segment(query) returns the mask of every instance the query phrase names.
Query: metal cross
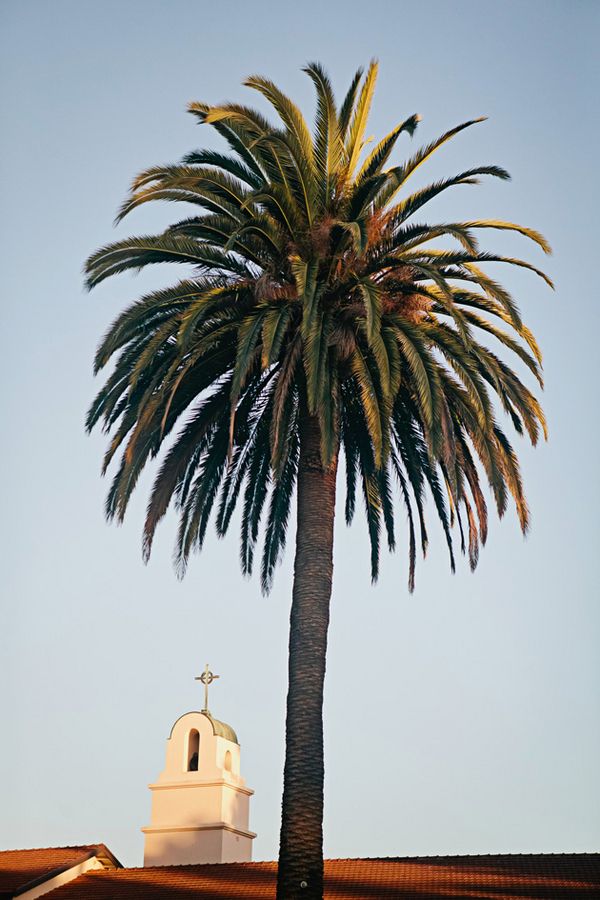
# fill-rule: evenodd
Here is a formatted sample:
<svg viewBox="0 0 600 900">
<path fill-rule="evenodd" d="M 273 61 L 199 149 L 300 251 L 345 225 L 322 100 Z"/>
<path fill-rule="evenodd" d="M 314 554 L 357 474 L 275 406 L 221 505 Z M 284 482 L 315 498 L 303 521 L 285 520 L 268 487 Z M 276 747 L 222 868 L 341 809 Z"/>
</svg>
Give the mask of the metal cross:
<svg viewBox="0 0 600 900">
<path fill-rule="evenodd" d="M 219 678 L 220 676 L 212 673 L 209 669 L 209 666 L 207 662 L 204 670 L 200 676 L 196 676 L 194 680 L 200 680 L 204 685 L 205 696 L 203 712 L 208 713 L 208 687 L 214 680 Z"/>
</svg>

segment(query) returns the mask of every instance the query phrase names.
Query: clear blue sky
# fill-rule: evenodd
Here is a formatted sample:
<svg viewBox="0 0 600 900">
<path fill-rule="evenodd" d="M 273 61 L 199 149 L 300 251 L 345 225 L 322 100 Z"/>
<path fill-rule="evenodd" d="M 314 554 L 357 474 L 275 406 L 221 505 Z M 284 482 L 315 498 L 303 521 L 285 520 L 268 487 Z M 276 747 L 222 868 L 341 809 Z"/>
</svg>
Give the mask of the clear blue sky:
<svg viewBox="0 0 600 900">
<path fill-rule="evenodd" d="M 94 248 L 121 235 L 149 232 L 167 223 L 174 209 L 141 209 L 113 231 L 111 221 L 133 175 L 149 164 L 174 161 L 209 138 L 184 111 L 188 100 L 254 100 L 240 82 L 255 71 L 272 77 L 312 112 L 312 96 L 302 64 L 322 60 L 341 94 L 355 69 L 377 55 L 382 65 L 370 131 L 377 136 L 414 111 L 424 117 L 413 142 L 423 142 L 467 118 L 486 114 L 490 121 L 459 136 L 422 174 L 428 180 L 478 164 L 498 163 L 511 170 L 513 181 L 460 190 L 430 208 L 436 218 L 506 217 L 543 230 L 556 250 L 549 262 L 517 237 L 487 243 L 545 264 L 558 287 L 554 295 L 528 273 L 504 272 L 545 352 L 550 442 L 534 451 L 519 443 L 533 516 L 532 535 L 523 541 L 514 514 L 496 524 L 475 575 L 463 564 L 452 578 L 438 534 L 409 598 L 404 552 L 386 561 L 378 587 L 371 588 L 363 523 L 336 531 L 335 580 L 326 697 L 326 854 L 336 856 L 595 850 L 600 846 L 599 780 L 598 431 L 597 175 L 600 5 L 594 0 L 495 2 L 348 2 L 252 3 L 133 0 L 5 0 L 0 9 L 2 158 L 2 396 L 2 718 L 0 847 L 37 846 L 103 841 L 127 864 L 141 864 L 141 827 L 149 821 L 149 783 L 160 772 L 169 727 L 180 714 L 202 703 L 195 676 L 208 660 L 222 677 L 214 689 L 213 712 L 238 729 L 244 773 L 252 788 L 256 859 L 276 855 L 283 749 L 287 630 L 292 575 L 289 553 L 269 597 L 239 575 L 236 537 L 210 541 L 179 584 L 170 564 L 174 520 L 162 527 L 150 566 L 141 564 L 140 537 L 147 478 L 122 529 L 105 524 L 99 466 L 105 439 L 83 434 L 84 414 L 96 388 L 90 371 L 94 347 L 116 312 L 150 286 L 169 283 L 174 273 L 156 268 L 140 277 L 122 276 L 87 296 L 82 290 L 81 264 Z"/>
</svg>

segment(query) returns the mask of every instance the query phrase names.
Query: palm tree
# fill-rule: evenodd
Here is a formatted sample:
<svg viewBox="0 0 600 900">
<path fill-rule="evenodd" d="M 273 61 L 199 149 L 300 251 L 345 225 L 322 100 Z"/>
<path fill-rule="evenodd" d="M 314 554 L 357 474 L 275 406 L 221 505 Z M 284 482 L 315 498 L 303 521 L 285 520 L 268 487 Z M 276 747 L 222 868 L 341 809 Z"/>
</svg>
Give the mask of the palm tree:
<svg viewBox="0 0 600 900">
<path fill-rule="evenodd" d="M 539 402 L 494 349 L 495 343 L 512 352 L 541 384 L 539 349 L 509 293 L 481 267 L 491 261 L 527 268 L 548 281 L 541 271 L 520 259 L 479 251 L 476 235 L 484 228 L 517 232 L 550 252 L 544 237 L 531 229 L 496 219 L 427 225 L 418 218 L 427 202 L 453 186 L 477 183 L 481 176 L 510 177 L 496 165 L 477 166 L 409 193 L 409 178 L 439 147 L 482 118 L 456 126 L 397 166 L 388 164 L 398 139 L 415 131 L 419 117 L 410 115 L 366 154 L 365 131 L 378 68 L 374 61 L 365 73 L 359 69 L 339 107 L 326 74 L 318 63 L 304 68 L 316 88 L 316 119 L 312 133 L 298 107 L 269 80 L 254 75 L 245 82 L 270 102 L 278 117 L 277 125 L 246 105 L 191 103 L 189 109 L 199 122 L 212 125 L 230 148 L 189 152 L 180 164 L 152 167 L 136 177 L 118 220 L 145 202 L 163 200 L 192 204 L 195 213 L 156 235 L 124 239 L 100 249 L 86 262 L 89 288 L 117 273 L 163 262 L 187 263 L 193 273 L 172 287 L 151 292 L 130 305 L 113 323 L 96 353 L 96 373 L 116 356 L 114 367 L 88 412 L 88 430 L 101 421 L 112 437 L 103 470 L 121 453 L 106 503 L 107 518 L 122 520 L 141 471 L 150 457 L 162 457 L 148 503 L 143 542 L 144 557 L 149 556 L 156 527 L 173 501 L 179 517 L 175 564 L 182 575 L 193 550 L 201 550 L 212 511 L 219 536 L 227 533 L 238 499 L 241 504 L 241 566 L 250 575 L 259 535 L 263 535 L 261 586 L 267 591 L 284 548 L 293 494 L 297 493 L 296 547 L 289 645 L 289 679 L 278 898 L 322 897 L 323 740 L 322 715 L 338 463 L 344 456 L 346 522 L 353 520 L 357 492 L 362 493 L 369 532 L 372 580 L 377 578 L 382 537 L 395 549 L 395 508 L 404 508 L 408 525 L 408 586 L 413 589 L 418 540 L 424 555 L 428 544 L 424 505 L 428 495 L 444 533 L 454 570 L 452 527 L 457 522 L 461 545 L 473 569 L 487 534 L 486 480 L 500 517 L 512 496 L 523 533 L 528 528 L 528 512 L 515 451 L 497 420 L 498 407 L 534 445 L 546 426 Z"/>
</svg>

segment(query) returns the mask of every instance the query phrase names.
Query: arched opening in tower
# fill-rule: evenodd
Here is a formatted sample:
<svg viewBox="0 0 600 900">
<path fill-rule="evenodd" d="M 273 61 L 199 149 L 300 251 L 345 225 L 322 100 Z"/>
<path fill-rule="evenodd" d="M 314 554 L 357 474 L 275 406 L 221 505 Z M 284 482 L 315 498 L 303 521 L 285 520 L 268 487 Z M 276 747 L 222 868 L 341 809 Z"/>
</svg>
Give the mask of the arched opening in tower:
<svg viewBox="0 0 600 900">
<path fill-rule="evenodd" d="M 192 729 L 188 736 L 187 770 L 188 771 L 198 771 L 199 757 L 200 736 L 198 730 Z"/>
</svg>

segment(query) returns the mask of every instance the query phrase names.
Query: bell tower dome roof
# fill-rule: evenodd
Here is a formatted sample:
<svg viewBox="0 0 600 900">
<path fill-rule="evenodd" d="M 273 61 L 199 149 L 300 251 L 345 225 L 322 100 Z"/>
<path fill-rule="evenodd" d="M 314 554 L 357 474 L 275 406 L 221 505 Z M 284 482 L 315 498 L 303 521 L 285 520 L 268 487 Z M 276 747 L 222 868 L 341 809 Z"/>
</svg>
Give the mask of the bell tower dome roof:
<svg viewBox="0 0 600 900">
<path fill-rule="evenodd" d="M 239 745 L 239 741 L 235 731 L 230 725 L 215 718 L 206 710 L 194 713 L 203 716 L 208 719 L 212 727 L 213 735 L 225 738 L 227 740 Z M 185 713 L 176 720 L 171 729 L 169 739 L 171 739 L 174 730 L 178 722 L 191 713 Z"/>
</svg>

